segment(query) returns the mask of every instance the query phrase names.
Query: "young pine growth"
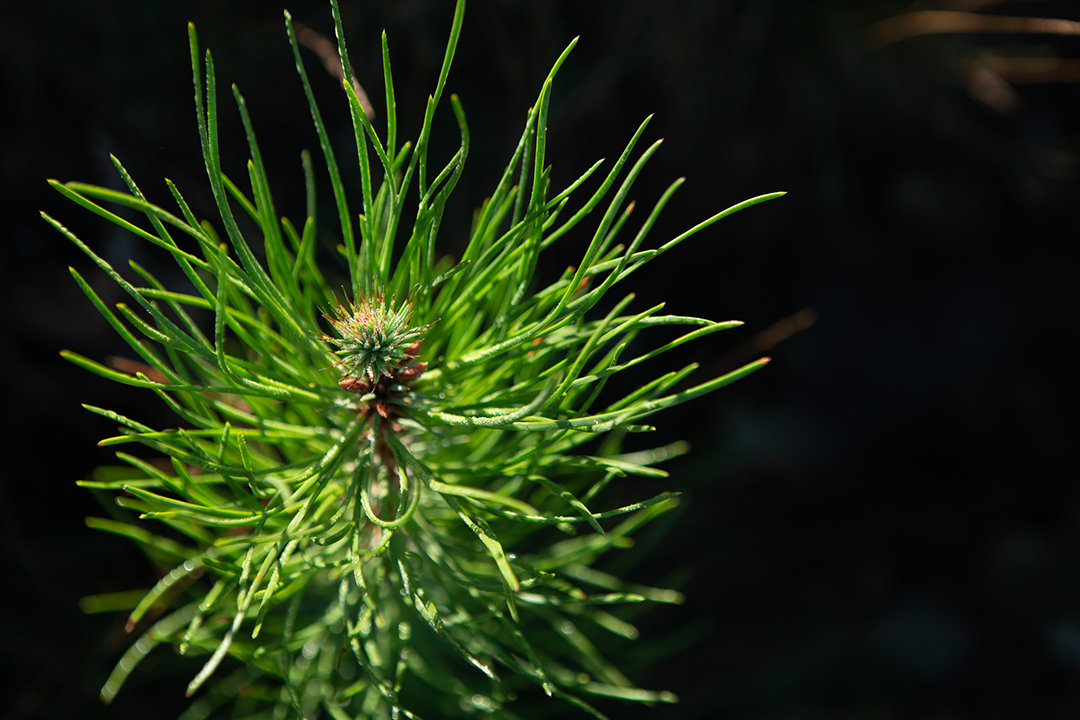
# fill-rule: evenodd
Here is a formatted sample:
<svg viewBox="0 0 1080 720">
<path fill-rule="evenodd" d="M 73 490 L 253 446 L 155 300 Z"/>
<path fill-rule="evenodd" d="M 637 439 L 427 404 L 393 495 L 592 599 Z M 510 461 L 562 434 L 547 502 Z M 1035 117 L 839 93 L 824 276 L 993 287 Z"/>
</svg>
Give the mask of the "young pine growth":
<svg viewBox="0 0 1080 720">
<path fill-rule="evenodd" d="M 162 570 L 161 580 L 130 606 L 128 628 L 138 636 L 101 689 L 107 703 L 145 655 L 162 642 L 202 662 L 187 691 L 196 698 L 185 717 L 280 718 L 520 717 L 527 708 L 515 699 L 531 686 L 599 718 L 595 696 L 645 702 L 672 702 L 672 694 L 636 688 L 599 650 L 601 636 L 636 637 L 617 606 L 647 601 L 678 602 L 678 592 L 632 585 L 597 568 L 636 531 L 675 505 L 677 493 L 665 492 L 619 507 L 606 500 L 605 488 L 627 475 L 664 478 L 657 464 L 684 450 L 681 443 L 632 453 L 621 449 L 626 434 L 647 431 L 646 416 L 711 392 L 762 367 L 767 359 L 685 387 L 692 364 L 657 374 L 625 395 L 604 392 L 608 379 L 709 334 L 740 324 L 662 313 L 663 305 L 632 309 L 633 294 L 609 302 L 610 291 L 647 263 L 722 218 L 782 193 L 746 199 L 656 246 L 645 239 L 681 180 L 672 184 L 633 231 L 627 195 L 659 142 L 637 151 L 647 118 L 613 164 L 594 163 L 566 188 L 554 188 L 545 158 L 547 115 L 554 78 L 574 43 L 554 62 L 501 179 L 475 214 L 460 259 L 439 250 L 443 213 L 463 169 L 471 141 L 462 104 L 449 97 L 461 144 L 449 159 L 428 158 L 428 140 L 442 101 L 463 18 L 464 0 L 457 1 L 444 61 L 415 141 L 399 140 L 389 49 L 382 38 L 386 128 L 377 132 L 356 94 L 336 0 L 331 1 L 345 96 L 333 109 L 351 116 L 361 197 L 346 197 L 337 152 L 330 143 L 287 12 L 286 27 L 337 211 L 329 227 L 318 219 L 313 161 L 303 154 L 308 214 L 297 222 L 277 214 L 253 124 L 241 93 L 232 88 L 250 148 L 245 177 L 226 175 L 219 156 L 217 83 L 211 54 L 200 52 L 193 27 L 189 33 L 199 135 L 217 218 L 199 219 L 176 186 L 166 181 L 174 209 L 152 203 L 120 163 L 113 160 L 127 191 L 52 181 L 58 192 L 172 256 L 191 287 L 170 290 L 134 261 L 124 275 L 51 216 L 45 219 L 85 252 L 136 304 L 109 307 L 74 268 L 73 278 L 138 359 L 108 366 L 68 350 L 63 355 L 88 371 L 155 393 L 176 415 L 175 427 L 155 428 L 109 409 L 87 408 L 118 423 L 118 433 L 100 444 L 117 447 L 121 467 L 102 468 L 81 485 L 115 493 L 116 506 L 89 526 L 135 539 Z M 546 286 L 536 278 L 546 250 L 557 242 L 576 242 L 584 248 L 579 262 Z M 655 328 L 683 330 L 662 344 L 647 345 Z M 142 223 L 115 214 L 109 205 L 142 214 Z M 193 309 L 212 315 L 212 326 L 195 321 Z"/>
<path fill-rule="evenodd" d="M 358 304 L 349 303 L 348 307 L 339 304 L 334 315 L 327 318 L 335 332 L 335 336 L 323 336 L 325 341 L 339 347 L 337 354 L 342 358 L 333 365 L 344 372 L 339 384 L 342 389 L 361 395 L 370 403 L 364 410 L 373 409 L 385 420 L 391 419 L 404 404 L 412 384 L 426 370 L 427 362 L 416 361 L 421 345 L 421 338 L 428 326 L 413 327 L 408 324 L 411 308 L 406 304 L 395 310 L 385 298 L 376 297 L 371 300 L 361 299 Z M 393 429 L 400 430 L 400 426 L 395 424 Z"/>
</svg>

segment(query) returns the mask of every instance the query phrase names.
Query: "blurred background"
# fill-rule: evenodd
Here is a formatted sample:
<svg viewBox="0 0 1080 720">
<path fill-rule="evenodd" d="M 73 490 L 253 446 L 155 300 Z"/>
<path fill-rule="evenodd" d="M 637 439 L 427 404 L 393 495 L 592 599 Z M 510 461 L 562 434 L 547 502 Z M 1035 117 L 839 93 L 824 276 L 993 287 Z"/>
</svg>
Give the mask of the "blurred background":
<svg viewBox="0 0 1080 720">
<path fill-rule="evenodd" d="M 681 705 L 652 708 L 605 706 L 614 717 L 782 719 L 825 718 L 1080 718 L 1080 489 L 1075 446 L 1077 383 L 1072 358 L 1080 210 L 1080 5 L 1074 2 L 715 0 L 469 0 L 463 35 L 447 89 L 460 95 L 472 128 L 473 151 L 442 232 L 445 250 L 460 246 L 473 209 L 494 185 L 550 65 L 573 36 L 582 38 L 556 81 L 549 121 L 554 186 L 564 186 L 599 157 L 615 158 L 644 115 L 656 113 L 645 139 L 666 138 L 632 195 L 647 208 L 676 176 L 689 178 L 650 237 L 654 246 L 745 197 L 783 189 L 789 195 L 722 221 L 633 279 L 640 308 L 667 299 L 670 312 L 746 320 L 746 327 L 709 338 L 684 353 L 715 375 L 766 353 L 774 360 L 764 372 L 659 418 L 658 441 L 687 437 L 695 452 L 670 464 L 664 487 L 631 487 L 638 497 L 663 489 L 685 490 L 687 503 L 641 542 L 647 561 L 620 570 L 641 581 L 675 584 L 688 595 L 684 607 L 658 607 L 639 617 L 644 640 L 611 647 L 641 686 L 678 692 Z M 39 219 L 41 209 L 59 219 L 117 266 L 132 256 L 168 276 L 167 268 L 141 244 L 49 190 L 45 177 L 118 186 L 107 155 L 117 154 L 153 201 L 169 201 L 161 177 L 174 179 L 202 217 L 213 216 L 195 128 L 185 23 L 192 19 L 214 55 L 220 83 L 237 82 L 254 117 L 280 212 L 296 218 L 303 207 L 300 149 L 318 150 L 275 2 L 44 0 L 8 6 L 0 19 L 0 200 L 4 218 L 0 263 L 5 349 L 0 355 L 7 469 L 1 483 L 0 714 L 11 719 L 175 717 L 196 666 L 165 651 L 152 655 L 107 711 L 96 692 L 130 639 L 119 616 L 81 614 L 79 597 L 152 585 L 155 571 L 129 542 L 85 528 L 99 501 L 73 484 L 112 455 L 94 444 L 112 425 L 79 409 L 80 402 L 117 408 L 154 426 L 170 422 L 152 397 L 98 380 L 59 359 L 63 347 L 97 358 L 126 352 L 66 273 L 72 264 L 112 303 L 120 296 L 85 257 Z M 354 68 L 374 100 L 381 96 L 378 32 L 389 33 L 402 133 L 414 136 L 438 71 L 452 10 L 450 0 L 342 1 Z M 342 161 L 351 157 L 351 128 L 335 82 L 310 52 L 305 58 Z M 244 139 L 229 98 L 221 97 L 226 171 L 242 177 Z M 295 20 L 332 36 L 328 2 L 289 2 Z M 453 153 L 457 130 L 447 108 L 435 137 L 435 158 Z M 549 274 L 574 261 L 585 240 L 549 260 Z"/>
</svg>

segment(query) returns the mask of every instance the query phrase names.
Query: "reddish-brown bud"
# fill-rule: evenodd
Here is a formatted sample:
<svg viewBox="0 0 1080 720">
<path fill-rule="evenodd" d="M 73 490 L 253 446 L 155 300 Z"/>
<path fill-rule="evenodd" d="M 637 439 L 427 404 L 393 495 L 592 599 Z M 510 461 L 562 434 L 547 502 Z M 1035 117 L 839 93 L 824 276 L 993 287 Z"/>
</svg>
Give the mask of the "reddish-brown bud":
<svg viewBox="0 0 1080 720">
<path fill-rule="evenodd" d="M 420 362 L 411 365 L 400 370 L 396 373 L 395 378 L 400 381 L 405 382 L 411 381 L 417 378 L 426 370 L 427 364 L 426 362 Z"/>
<path fill-rule="evenodd" d="M 367 394 L 372 388 L 371 383 L 361 378 L 343 377 L 339 382 L 339 386 L 346 391 L 353 392 L 359 394 Z"/>
</svg>

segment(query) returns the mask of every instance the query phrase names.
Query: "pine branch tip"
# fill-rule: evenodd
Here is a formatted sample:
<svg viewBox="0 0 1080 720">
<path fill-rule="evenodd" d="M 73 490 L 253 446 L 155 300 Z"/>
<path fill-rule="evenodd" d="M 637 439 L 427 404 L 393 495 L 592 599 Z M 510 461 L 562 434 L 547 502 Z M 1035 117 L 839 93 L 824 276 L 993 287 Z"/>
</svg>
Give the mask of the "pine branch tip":
<svg viewBox="0 0 1080 720">
<path fill-rule="evenodd" d="M 527 656 L 506 669 L 597 717 L 604 717 L 572 690 L 649 704 L 676 701 L 674 693 L 636 688 L 616 674 L 577 684 L 552 671 L 565 660 L 574 672 L 589 666 L 572 657 L 533 658 L 537 603 L 573 622 L 590 603 L 683 602 L 676 590 L 635 589 L 613 576 L 613 593 L 587 593 L 558 578 L 569 562 L 580 563 L 580 579 L 590 584 L 592 557 L 570 559 L 521 542 L 530 532 L 573 535 L 598 550 L 634 548 L 631 528 L 602 526 L 622 514 L 641 524 L 680 505 L 682 492 L 666 492 L 611 510 L 600 493 L 615 477 L 667 478 L 664 462 L 687 451 L 685 443 L 653 442 L 632 453 L 621 435 L 656 431 L 646 418 L 742 378 L 772 361 L 763 356 L 717 378 L 712 363 L 681 362 L 602 409 L 600 391 L 609 376 L 701 337 L 745 322 L 658 313 L 667 303 L 627 311 L 636 293 L 607 289 L 639 266 L 729 213 L 787 193 L 746 199 L 654 250 L 641 243 L 683 175 L 653 203 L 643 198 L 644 224 L 632 242 L 617 233 L 637 207 L 629 186 L 665 139 L 643 134 L 654 113 L 645 116 L 607 178 L 603 157 L 556 197 L 546 150 L 548 105 L 555 77 L 582 35 L 575 35 L 548 73 L 506 174 L 472 216 L 464 248 L 442 249 L 442 207 L 457 181 L 471 142 L 460 96 L 446 84 L 466 2 L 456 0 L 451 38 L 416 143 L 399 137 L 386 26 L 380 32 L 388 124 L 385 149 L 369 121 L 376 114 L 348 66 L 339 0 L 331 1 L 338 52 L 317 53 L 345 91 L 359 148 L 362 204 L 350 204 L 305 69 L 308 29 L 282 7 L 287 34 L 329 172 L 342 232 L 325 233 L 314 221 L 322 201 L 310 150 L 302 150 L 307 218 L 302 229 L 276 213 L 239 84 L 230 83 L 248 133 L 251 194 L 221 173 L 219 95 L 211 51 L 198 45 L 193 21 L 188 28 L 200 141 L 218 213 L 199 220 L 169 178 L 164 178 L 181 211 L 160 209 L 144 198 L 114 154 L 108 154 L 128 188 L 46 180 L 63 195 L 173 255 L 195 287 L 166 288 L 129 258 L 141 281 L 125 280 L 121 259 L 107 261 L 43 210 L 39 214 L 96 262 L 124 293 L 102 299 L 72 264 L 67 267 L 83 292 L 144 362 L 61 349 L 61 358 L 125 386 L 153 389 L 180 420 L 154 428 L 112 410 L 81 404 L 110 423 L 114 432 L 97 447 L 139 444 L 173 465 L 115 452 L 117 461 L 75 484 L 109 492 L 123 516 L 85 520 L 88 526 L 149 545 L 163 575 L 141 600 L 117 593 L 109 609 L 135 609 L 122 626 L 137 639 L 100 692 L 106 704 L 153 645 L 172 645 L 182 654 L 213 653 L 184 692 L 197 705 L 217 697 L 230 680 L 212 677 L 225 658 L 257 669 L 291 627 L 318 628 L 318 673 L 341 662 L 356 623 L 410 650 L 408 623 L 381 625 L 382 602 L 408 604 L 470 664 L 498 683 L 498 658 L 457 640 L 444 620 L 467 616 L 496 643 L 519 638 Z M 554 254 L 540 252 L 578 223 L 602 215 L 598 229 L 581 260 L 548 289 L 534 289 L 535 269 Z M 428 164 L 436 93 L 458 118 L 462 148 L 438 174 Z M 622 356 L 643 328 L 682 326 L 678 338 L 628 359 Z M 287 692 L 263 695 L 285 713 L 308 704 L 307 690 L 290 686 Z M 298 601 L 308 589 L 330 600 L 343 624 Z M 346 262 L 339 296 L 321 262 L 335 250 Z M 534 505 L 519 499 L 519 485 L 540 480 L 553 499 Z M 577 200 L 576 188 L 600 180 L 600 187 L 573 217 L 554 220 Z M 389 682 L 373 687 L 404 717 L 412 717 Z M 347 689 L 333 716 L 354 716 L 360 702 Z M 411 179 L 421 198 L 415 221 L 404 206 Z M 261 250 L 247 248 L 248 226 L 263 229 Z M 394 670 L 409 682 L 420 675 L 410 660 Z M 187 537 L 175 539 L 144 527 L 172 525 Z M 606 317 L 596 302 L 626 295 Z M 253 216 L 241 233 L 230 207 Z M 202 602 L 189 602 L 191 581 L 208 593 Z M 613 631 L 632 641 L 638 632 L 625 622 Z M 309 651 L 282 643 L 285 660 Z M 700 385 L 682 386 L 694 370 L 707 377 Z M 140 211 L 154 228 L 122 218 Z M 592 437 L 607 437 L 592 450 L 578 451 Z M 374 658 L 379 679 L 393 671 Z M 606 194 L 616 196 L 605 212 L 599 204 Z M 173 242 L 174 227 L 192 237 Z M 431 593 L 443 584 L 462 593 Z M 380 163 L 367 167 L 371 149 Z"/>
</svg>

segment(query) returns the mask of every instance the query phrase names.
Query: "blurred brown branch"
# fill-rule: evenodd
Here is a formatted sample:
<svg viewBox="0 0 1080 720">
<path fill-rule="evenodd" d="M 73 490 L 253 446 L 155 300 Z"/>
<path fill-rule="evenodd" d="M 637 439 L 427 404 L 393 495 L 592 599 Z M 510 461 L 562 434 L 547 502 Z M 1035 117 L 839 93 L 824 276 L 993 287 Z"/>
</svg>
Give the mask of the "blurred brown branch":
<svg viewBox="0 0 1080 720">
<path fill-rule="evenodd" d="M 1008 82 L 1019 84 L 1046 83 L 1080 83 L 1080 60 L 1045 57 L 1010 57 L 995 55 L 988 55 L 979 62 Z"/>
<path fill-rule="evenodd" d="M 970 33 L 1080 35 L 1080 22 L 1054 18 L 984 15 L 971 12 L 935 10 L 909 12 L 878 22 L 869 29 L 874 46 L 880 48 L 911 37 L 935 34 Z"/>
<path fill-rule="evenodd" d="M 341 83 L 345 80 L 341 62 L 336 45 L 328 38 L 323 35 L 300 23 L 295 23 L 298 31 L 297 38 L 300 44 L 312 51 L 318 56 L 327 72 Z M 357 96 L 369 120 L 374 120 L 376 116 L 374 107 L 365 91 L 356 78 L 355 72 L 351 72 L 353 89 Z"/>
<path fill-rule="evenodd" d="M 718 366 L 725 368 L 733 368 L 741 365 L 751 358 L 755 358 L 769 351 L 792 336 L 814 325 L 817 319 L 817 312 L 812 308 L 807 307 L 774 323 L 724 355 Z"/>
</svg>

